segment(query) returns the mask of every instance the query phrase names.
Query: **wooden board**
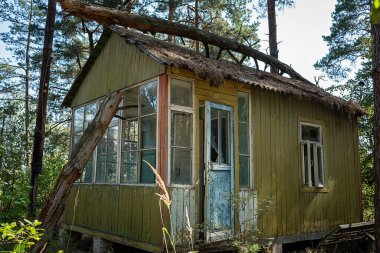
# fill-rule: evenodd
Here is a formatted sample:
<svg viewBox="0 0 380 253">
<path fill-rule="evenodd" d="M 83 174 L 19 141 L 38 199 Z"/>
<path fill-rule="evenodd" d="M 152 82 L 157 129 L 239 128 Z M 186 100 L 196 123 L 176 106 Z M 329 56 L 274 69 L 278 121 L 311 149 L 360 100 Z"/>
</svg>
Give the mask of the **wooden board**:
<svg viewBox="0 0 380 253">
<path fill-rule="evenodd" d="M 106 95 L 117 90 L 122 89 L 159 75 L 165 72 L 165 66 L 160 64 L 152 59 L 132 45 L 127 45 L 124 39 L 115 34 L 113 34 L 106 44 L 90 70 L 82 82 L 81 86 L 72 102 L 72 107 L 74 107 Z"/>
</svg>

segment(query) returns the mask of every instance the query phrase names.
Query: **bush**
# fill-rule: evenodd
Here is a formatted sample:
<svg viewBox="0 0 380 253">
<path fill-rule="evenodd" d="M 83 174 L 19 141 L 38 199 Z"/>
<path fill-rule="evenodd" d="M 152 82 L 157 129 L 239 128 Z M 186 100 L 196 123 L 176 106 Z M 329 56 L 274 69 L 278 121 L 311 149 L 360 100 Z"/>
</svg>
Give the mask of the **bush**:
<svg viewBox="0 0 380 253">
<path fill-rule="evenodd" d="M 24 222 L 19 221 L 19 226 L 16 222 L 8 223 L 4 223 L 0 224 L 0 232 L 1 236 L 0 241 L 0 245 L 1 249 L 5 249 L 10 248 L 10 250 L 4 250 L 6 251 L 1 250 L 0 252 L 21 253 L 27 252 L 35 243 L 40 240 L 43 234 L 43 229 L 37 227 L 42 223 L 36 220 L 32 222 L 28 220 L 24 219 Z"/>
</svg>

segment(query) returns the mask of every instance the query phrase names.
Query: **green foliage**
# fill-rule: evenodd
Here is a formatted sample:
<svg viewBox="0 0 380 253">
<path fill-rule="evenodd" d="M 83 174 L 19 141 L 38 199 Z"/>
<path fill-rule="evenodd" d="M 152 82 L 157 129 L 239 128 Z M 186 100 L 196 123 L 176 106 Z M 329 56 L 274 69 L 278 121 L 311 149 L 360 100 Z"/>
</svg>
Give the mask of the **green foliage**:
<svg viewBox="0 0 380 253">
<path fill-rule="evenodd" d="M 281 11 L 282 11 L 287 8 L 291 8 L 295 6 L 295 1 L 293 0 L 275 0 L 276 8 L 276 10 Z M 260 14 L 261 17 L 267 17 L 267 6 L 268 0 L 258 0 L 257 3 L 257 7 L 255 7 L 256 11 Z"/>
<path fill-rule="evenodd" d="M 372 201 L 374 193 L 373 184 L 373 138 L 372 133 L 374 117 L 373 102 L 372 77 L 372 58 L 370 13 L 370 3 L 366 0 L 338 0 L 332 15 L 333 22 L 330 31 L 330 35 L 322 37 L 329 47 L 329 52 L 320 60 L 315 65 L 315 67 L 324 71 L 329 77 L 337 82 L 343 81 L 343 83 L 334 85 L 329 88 L 330 91 L 338 93 L 347 100 L 353 100 L 359 103 L 369 114 L 359 118 L 359 148 L 360 152 L 363 194 L 364 219 L 372 219 L 374 210 Z"/>
<path fill-rule="evenodd" d="M 371 22 L 374 24 L 376 24 L 380 23 L 380 0 L 374 0 L 373 3 L 371 10 Z"/>
<path fill-rule="evenodd" d="M 253 47 L 258 47 L 259 40 L 257 35 L 257 31 L 259 23 L 256 21 L 252 21 L 252 10 L 248 7 L 252 0 L 231 0 L 233 1 L 222 0 L 198 1 L 198 11 L 196 11 L 195 4 L 196 0 L 175 0 L 174 22 L 176 22 L 191 26 L 196 26 L 196 17 L 198 17 L 198 28 L 205 30 L 224 36 L 228 37 L 237 41 Z M 132 12 L 141 13 L 166 19 L 168 19 L 169 13 L 169 0 L 139 0 L 134 3 Z M 194 48 L 194 44 L 192 41 L 184 40 L 177 38 L 174 42 L 183 45 L 184 41 L 186 46 Z"/>
<path fill-rule="evenodd" d="M 260 252 L 261 248 L 259 245 L 259 244 L 246 241 L 242 242 L 240 241 L 234 240 L 232 244 L 233 244 L 233 246 L 237 248 L 239 253 L 255 253 Z"/>
<path fill-rule="evenodd" d="M 0 224 L 0 231 L 1 237 L 0 242 L 0 246 L 9 245 L 13 245 L 13 249 L 6 251 L 0 251 L 0 252 L 21 253 L 27 252 L 35 243 L 40 240 L 43 235 L 43 229 L 39 228 L 40 222 L 36 220 L 32 222 L 24 218 L 24 222 L 20 221 L 18 227 L 16 222 Z"/>
<path fill-rule="evenodd" d="M 35 112 L 37 105 L 37 91 L 39 84 L 40 68 L 46 11 L 46 2 L 35 0 L 5 0 L 0 2 L 0 22 L 8 26 L 7 31 L 0 33 L 0 40 L 5 44 L 8 51 L 11 55 L 11 59 L 0 59 L 0 213 L 1 211 L 0 221 L 18 220 L 25 217 L 28 203 L 30 168 L 26 161 L 26 145 L 31 151 L 31 145 L 27 143 L 25 123 L 26 119 L 25 102 L 25 86 L 27 78 L 29 79 L 29 125 L 32 130 L 34 125 Z M 64 19 L 63 13 L 58 13 L 56 20 L 50 85 L 48 101 L 48 109 L 43 167 L 43 173 L 39 179 L 37 206 L 40 207 L 45 201 L 68 154 L 69 112 L 61 109 L 61 102 L 67 89 L 87 57 L 89 52 L 88 33 L 96 41 L 98 34 L 99 27 L 91 23 L 82 22 L 79 18 L 69 17 Z M 30 61 L 30 67 L 28 76 L 26 70 L 26 60 L 29 55 Z M 30 33 L 30 50 L 28 55 L 26 50 L 29 31 Z M 30 22 L 28 15 L 32 9 L 32 20 Z"/>
</svg>

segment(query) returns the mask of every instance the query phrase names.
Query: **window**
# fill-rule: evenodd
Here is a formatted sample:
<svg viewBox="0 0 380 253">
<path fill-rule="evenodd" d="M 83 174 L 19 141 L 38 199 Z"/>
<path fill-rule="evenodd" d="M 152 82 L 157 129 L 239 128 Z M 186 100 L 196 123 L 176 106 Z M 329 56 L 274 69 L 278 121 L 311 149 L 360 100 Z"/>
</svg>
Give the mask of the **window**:
<svg viewBox="0 0 380 253">
<path fill-rule="evenodd" d="M 113 118 L 106 132 L 100 141 L 97 147 L 96 166 L 96 183 L 116 183 L 117 163 L 118 144 L 119 122 L 118 118 Z"/>
<path fill-rule="evenodd" d="M 193 88 L 192 82 L 173 78 L 171 78 L 170 83 L 170 180 L 172 184 L 188 185 L 192 184 L 193 153 Z"/>
<path fill-rule="evenodd" d="M 324 185 L 323 153 L 322 132 L 322 128 L 320 125 L 316 125 L 307 123 L 301 123 L 300 126 L 301 152 L 303 184 L 309 187 L 323 187 Z"/>
<path fill-rule="evenodd" d="M 81 137 L 88 126 L 92 121 L 95 116 L 97 111 L 97 107 L 96 102 L 94 102 L 74 109 L 73 114 L 73 130 L 72 149 L 76 145 Z M 80 182 L 88 183 L 92 182 L 92 177 L 94 165 L 94 158 L 95 157 L 91 156 L 84 169 L 81 177 Z"/>
<path fill-rule="evenodd" d="M 151 184 L 155 183 L 155 177 L 149 166 L 143 161 L 146 161 L 155 168 L 156 166 L 156 147 L 157 111 L 157 81 L 155 80 L 140 86 L 130 89 L 125 92 L 124 101 L 124 109 L 123 115 L 126 119 L 123 123 L 123 141 L 121 158 L 121 172 L 120 179 L 121 183 L 144 183 Z"/>
<path fill-rule="evenodd" d="M 238 95 L 238 142 L 239 164 L 239 183 L 240 187 L 245 188 L 249 188 L 250 186 L 250 136 L 249 131 L 250 133 L 249 108 L 249 94 L 245 92 L 239 92 Z"/>
<path fill-rule="evenodd" d="M 210 132 L 211 138 L 210 153 L 211 163 L 222 164 L 230 164 L 230 147 L 229 138 L 230 128 L 229 130 L 230 122 L 230 112 L 221 109 L 211 108 L 211 127 Z"/>
</svg>

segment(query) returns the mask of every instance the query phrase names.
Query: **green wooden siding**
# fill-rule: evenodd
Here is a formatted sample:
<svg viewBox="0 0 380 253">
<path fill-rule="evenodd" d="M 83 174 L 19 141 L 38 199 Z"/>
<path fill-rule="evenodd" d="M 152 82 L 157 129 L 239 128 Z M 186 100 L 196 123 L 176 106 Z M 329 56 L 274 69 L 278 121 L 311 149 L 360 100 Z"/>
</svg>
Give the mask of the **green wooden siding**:
<svg viewBox="0 0 380 253">
<path fill-rule="evenodd" d="M 82 82 L 81 86 L 72 102 L 72 107 L 79 105 L 103 96 L 111 92 L 128 87 L 129 86 L 157 76 L 165 72 L 165 66 L 155 61 L 147 55 L 142 53 L 134 46 L 126 44 L 125 40 L 118 35 L 112 34 L 111 38 L 107 42 L 100 54 L 94 63 L 91 69 Z"/>
<path fill-rule="evenodd" d="M 267 196 L 274 202 L 270 209 L 258 217 L 258 229 L 266 236 L 273 237 L 333 230 L 337 225 L 359 221 L 361 216 L 360 199 L 358 144 L 356 119 L 349 121 L 346 116 L 324 108 L 319 104 L 300 100 L 272 92 L 253 88 L 252 94 L 253 177 L 254 190 L 257 194 L 257 204 L 260 209 L 260 202 Z M 160 191 L 156 187 L 125 185 L 75 184 L 69 196 L 65 213 L 64 223 L 134 241 L 158 246 L 162 245 L 161 225 L 158 198 L 155 193 Z M 165 68 L 145 55 L 116 35 L 112 35 L 84 80 L 71 106 L 80 105 L 113 91 L 127 87 L 165 72 Z M 300 158 L 299 124 L 301 120 L 322 123 L 323 131 L 324 166 L 326 187 L 325 192 L 311 192 L 302 187 Z M 249 91 L 251 88 L 241 84 L 228 81 L 220 88 L 210 87 L 206 81 L 195 80 L 195 126 L 198 127 L 200 101 L 206 100 L 228 105 L 234 107 L 235 134 L 235 195 L 239 194 L 239 169 L 237 147 L 237 90 Z M 199 194 L 199 184 L 187 192 L 183 189 L 170 189 L 174 196 L 172 209 L 175 238 L 178 244 L 184 244 L 185 223 L 183 219 L 185 207 L 190 206 L 190 220 L 195 222 L 200 215 Z M 256 203 L 252 200 L 249 204 L 252 208 L 241 210 L 235 210 L 235 224 L 236 230 L 247 220 L 255 217 L 246 210 L 252 210 Z M 199 182 L 198 178 L 200 165 L 199 146 L 197 142 L 194 147 L 195 155 L 195 182 Z M 177 69 L 174 74 L 196 79 L 192 73 Z M 246 228 L 241 226 L 244 231 L 256 226 L 250 222 Z M 199 140 L 199 128 L 194 139 Z M 248 191 L 239 195 L 248 195 Z M 167 159 L 165 156 L 157 159 Z"/>
<path fill-rule="evenodd" d="M 162 242 L 161 225 L 158 197 L 155 193 L 159 192 L 158 188 L 154 187 L 118 185 L 91 185 L 77 184 L 73 186 L 67 202 L 67 206 L 65 211 L 64 222 L 67 225 L 74 225 L 79 227 L 88 228 L 95 231 L 113 235 L 131 240 L 160 246 Z"/>
<path fill-rule="evenodd" d="M 359 222 L 361 215 L 360 203 L 359 166 L 356 126 L 356 120 L 350 120 L 345 116 L 324 108 L 318 104 L 299 100 L 259 89 L 254 89 L 253 96 L 253 110 L 254 166 L 254 186 L 257 191 L 259 204 L 266 196 L 273 201 L 272 207 L 258 218 L 259 228 L 265 235 L 273 237 L 331 230 L 338 225 L 353 222 Z M 321 192 L 313 191 L 302 187 L 302 179 L 300 145 L 299 138 L 299 121 L 320 122 L 323 127 L 323 134 L 324 164 L 326 188 Z"/>
</svg>

